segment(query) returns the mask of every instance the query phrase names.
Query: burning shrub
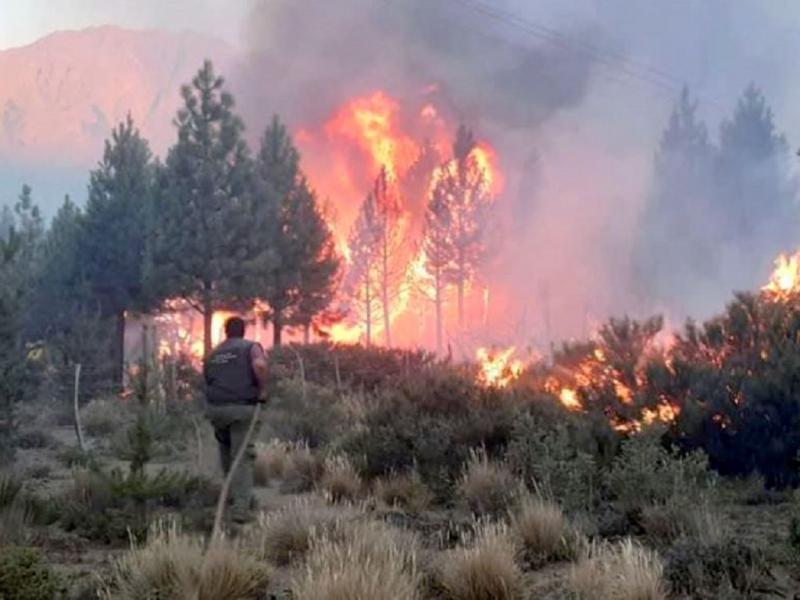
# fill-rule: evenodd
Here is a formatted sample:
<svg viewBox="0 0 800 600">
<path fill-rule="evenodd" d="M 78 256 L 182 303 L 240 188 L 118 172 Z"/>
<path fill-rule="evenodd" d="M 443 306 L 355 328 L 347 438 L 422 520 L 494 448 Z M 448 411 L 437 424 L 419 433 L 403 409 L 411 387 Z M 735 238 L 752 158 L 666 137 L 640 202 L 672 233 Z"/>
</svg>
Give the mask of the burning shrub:
<svg viewBox="0 0 800 600">
<path fill-rule="evenodd" d="M 459 493 L 463 496 L 471 510 L 478 515 L 492 514 L 496 515 L 507 509 L 518 487 L 513 476 L 504 464 L 490 461 L 484 448 L 471 450 L 469 459 L 466 464 L 459 483 Z"/>
<path fill-rule="evenodd" d="M 657 553 L 652 552 L 627 538 L 614 544 L 595 544 L 573 568 L 568 581 L 569 590 L 582 600 L 664 600 L 667 596 L 666 587 L 663 576 L 664 568 L 662 562 Z"/>
<path fill-rule="evenodd" d="M 747 475 L 755 471 L 761 472 L 769 488 L 797 484 L 800 478 L 795 460 L 800 446 L 800 408 L 796 378 L 800 362 L 800 297 L 794 292 L 785 297 L 764 292 L 760 295 L 739 294 L 724 313 L 700 326 L 690 323 L 673 350 L 671 393 L 680 401 L 682 412 L 677 424 L 676 439 L 685 448 L 702 448 L 708 455 L 711 466 L 724 475 Z"/>
<path fill-rule="evenodd" d="M 292 597 L 298 600 L 336 600 L 344 598 L 379 600 L 418 600 L 421 579 L 416 567 L 416 539 L 409 534 L 376 521 L 366 521 L 353 524 L 342 532 L 332 535 L 328 532 L 323 532 L 313 537 L 305 571 L 292 584 Z"/>
<path fill-rule="evenodd" d="M 446 552 L 443 556 L 437 570 L 437 582 L 442 589 L 444 597 L 453 600 L 520 600 L 523 596 L 523 574 L 517 563 L 517 547 L 506 524 L 484 522 L 478 524 L 476 533 L 465 545 Z"/>
</svg>

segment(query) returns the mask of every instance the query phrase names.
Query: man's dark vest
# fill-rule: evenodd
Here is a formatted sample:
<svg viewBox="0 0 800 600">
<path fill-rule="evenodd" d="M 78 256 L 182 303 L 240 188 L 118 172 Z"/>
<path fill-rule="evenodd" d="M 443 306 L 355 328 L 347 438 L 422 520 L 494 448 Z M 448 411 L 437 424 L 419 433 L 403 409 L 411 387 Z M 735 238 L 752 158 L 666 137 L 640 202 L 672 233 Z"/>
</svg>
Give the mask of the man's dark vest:
<svg viewBox="0 0 800 600">
<path fill-rule="evenodd" d="M 223 404 L 227 403 L 248 404 L 257 402 L 259 392 L 258 383 L 252 367 L 251 352 L 255 343 L 241 338 L 229 338 L 217 346 L 206 359 L 204 363 L 204 376 L 206 384 L 206 393 L 207 401 L 211 404 Z"/>
</svg>

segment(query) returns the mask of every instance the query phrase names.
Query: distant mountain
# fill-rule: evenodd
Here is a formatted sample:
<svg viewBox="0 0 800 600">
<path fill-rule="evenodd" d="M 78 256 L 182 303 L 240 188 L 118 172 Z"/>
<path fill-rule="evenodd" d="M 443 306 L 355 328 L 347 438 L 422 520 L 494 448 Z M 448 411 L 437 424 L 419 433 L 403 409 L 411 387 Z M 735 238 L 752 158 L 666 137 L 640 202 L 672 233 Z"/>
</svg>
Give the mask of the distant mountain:
<svg viewBox="0 0 800 600">
<path fill-rule="evenodd" d="M 130 112 L 156 153 L 162 153 L 176 139 L 172 121 L 180 102 L 179 87 L 191 79 L 205 58 L 211 58 L 223 74 L 235 61 L 235 52 L 225 42 L 190 32 L 176 33 L 155 30 L 135 31 L 112 26 L 101 26 L 78 31 L 55 32 L 27 46 L 0 51 L 0 204 L 11 200 L 23 181 L 31 184 L 37 192 L 37 179 L 42 179 L 39 190 L 59 198 L 47 198 L 45 204 L 59 201 L 64 192 L 73 191 L 79 173 L 93 166 L 101 156 L 104 141 L 112 127 Z M 58 192 L 58 181 L 63 178 L 66 189 Z"/>
</svg>

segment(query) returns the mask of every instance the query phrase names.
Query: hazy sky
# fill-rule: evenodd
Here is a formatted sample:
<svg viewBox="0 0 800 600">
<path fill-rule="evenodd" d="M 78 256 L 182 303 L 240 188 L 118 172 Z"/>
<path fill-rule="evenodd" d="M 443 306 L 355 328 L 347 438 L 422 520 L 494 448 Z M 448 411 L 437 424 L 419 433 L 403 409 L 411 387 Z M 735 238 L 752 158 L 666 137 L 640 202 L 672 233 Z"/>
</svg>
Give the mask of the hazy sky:
<svg viewBox="0 0 800 600">
<path fill-rule="evenodd" d="M 178 30 L 188 29 L 220 37 L 235 45 L 240 38 L 238 30 L 250 8 L 251 0 L 0 0 L 0 49 L 25 45 L 55 30 L 78 29 L 94 25 L 112 24 L 133 28 L 164 28 Z"/>
</svg>

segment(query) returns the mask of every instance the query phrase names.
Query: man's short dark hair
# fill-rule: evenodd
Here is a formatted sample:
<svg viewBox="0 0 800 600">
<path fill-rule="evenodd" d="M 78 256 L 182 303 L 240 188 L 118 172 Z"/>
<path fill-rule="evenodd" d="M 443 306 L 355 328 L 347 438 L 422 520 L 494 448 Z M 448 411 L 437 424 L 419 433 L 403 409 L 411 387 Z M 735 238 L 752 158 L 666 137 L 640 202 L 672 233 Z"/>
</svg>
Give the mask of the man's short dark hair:
<svg viewBox="0 0 800 600">
<path fill-rule="evenodd" d="M 245 323 L 242 318 L 234 316 L 227 319 L 225 322 L 224 327 L 227 338 L 243 338 L 245 333 Z"/>
</svg>

